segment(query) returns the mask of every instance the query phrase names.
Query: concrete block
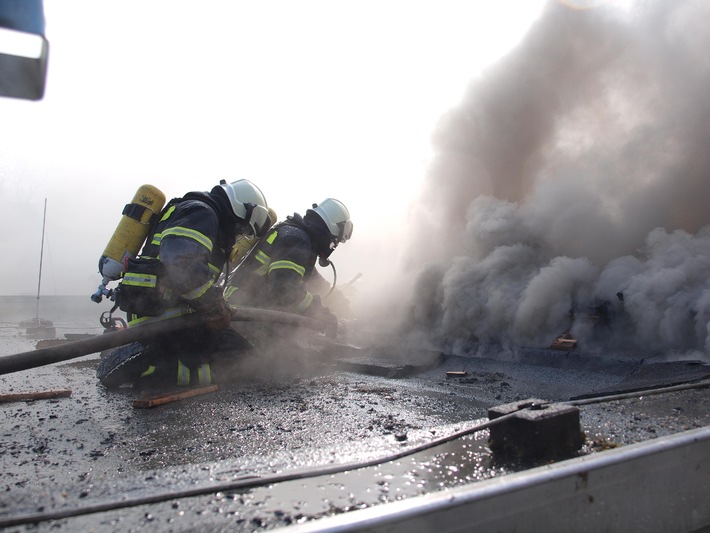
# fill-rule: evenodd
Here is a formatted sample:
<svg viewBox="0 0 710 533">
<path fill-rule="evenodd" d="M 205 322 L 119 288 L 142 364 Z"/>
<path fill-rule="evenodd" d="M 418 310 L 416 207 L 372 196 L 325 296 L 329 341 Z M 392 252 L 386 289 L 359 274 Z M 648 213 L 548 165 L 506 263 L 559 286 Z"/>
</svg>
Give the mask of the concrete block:
<svg viewBox="0 0 710 533">
<path fill-rule="evenodd" d="M 489 420 L 494 420 L 505 415 L 511 416 L 490 428 L 489 446 L 495 458 L 506 461 L 535 462 L 558 459 L 571 456 L 580 449 L 584 441 L 584 435 L 581 430 L 579 411 L 577 407 L 563 404 L 547 403 L 543 400 L 533 398 L 490 408 L 488 412 Z"/>
</svg>

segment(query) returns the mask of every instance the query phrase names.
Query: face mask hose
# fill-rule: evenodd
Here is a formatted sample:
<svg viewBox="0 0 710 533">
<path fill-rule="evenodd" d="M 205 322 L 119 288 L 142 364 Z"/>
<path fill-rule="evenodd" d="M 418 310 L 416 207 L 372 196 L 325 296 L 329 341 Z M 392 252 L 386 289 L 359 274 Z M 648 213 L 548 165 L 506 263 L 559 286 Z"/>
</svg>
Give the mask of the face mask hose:
<svg viewBox="0 0 710 533">
<path fill-rule="evenodd" d="M 324 267 L 331 266 L 333 270 L 333 283 L 329 292 L 325 296 L 326 299 L 332 293 L 336 286 L 337 280 L 337 272 L 333 262 L 326 257 L 319 257 L 319 266 Z"/>
</svg>

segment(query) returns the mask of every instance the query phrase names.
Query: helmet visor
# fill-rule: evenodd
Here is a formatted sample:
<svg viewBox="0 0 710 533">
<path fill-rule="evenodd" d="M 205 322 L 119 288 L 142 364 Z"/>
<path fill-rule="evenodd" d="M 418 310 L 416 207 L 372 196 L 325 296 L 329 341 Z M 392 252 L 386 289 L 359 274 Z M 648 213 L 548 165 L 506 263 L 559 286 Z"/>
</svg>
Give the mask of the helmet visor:
<svg viewBox="0 0 710 533">
<path fill-rule="evenodd" d="M 347 221 L 338 222 L 337 225 L 339 229 L 338 242 L 344 242 L 350 239 L 352 235 L 353 228 L 353 224 L 351 220 L 345 220 Z"/>
<path fill-rule="evenodd" d="M 269 213 L 267 209 L 260 205 L 249 203 L 245 203 L 246 213 L 245 221 L 249 224 L 255 236 L 261 237 L 268 228 Z"/>
</svg>

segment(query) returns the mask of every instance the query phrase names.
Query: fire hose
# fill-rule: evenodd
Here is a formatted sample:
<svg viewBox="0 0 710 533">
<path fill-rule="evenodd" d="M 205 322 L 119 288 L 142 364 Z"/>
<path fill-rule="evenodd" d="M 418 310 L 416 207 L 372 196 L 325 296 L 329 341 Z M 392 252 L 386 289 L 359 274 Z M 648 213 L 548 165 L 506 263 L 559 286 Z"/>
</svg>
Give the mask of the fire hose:
<svg viewBox="0 0 710 533">
<path fill-rule="evenodd" d="M 146 323 L 139 326 L 112 331 L 86 339 L 79 340 L 56 346 L 0 357 L 0 375 L 26 370 L 72 359 L 139 341 L 146 342 L 164 334 L 183 329 L 203 326 L 209 318 L 199 312 L 170 319 Z M 255 321 L 270 322 L 327 332 L 328 327 L 324 322 L 299 315 L 280 311 L 246 307 L 238 307 L 233 310 L 232 321 Z"/>
</svg>

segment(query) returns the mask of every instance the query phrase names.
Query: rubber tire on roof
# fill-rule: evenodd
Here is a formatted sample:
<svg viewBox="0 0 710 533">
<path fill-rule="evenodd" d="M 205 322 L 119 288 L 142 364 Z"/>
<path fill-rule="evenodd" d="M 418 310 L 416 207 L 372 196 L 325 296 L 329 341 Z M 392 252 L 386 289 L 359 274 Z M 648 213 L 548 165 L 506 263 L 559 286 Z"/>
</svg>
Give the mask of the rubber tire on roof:
<svg viewBox="0 0 710 533">
<path fill-rule="evenodd" d="M 140 376 L 140 372 L 144 369 L 145 365 L 143 354 L 145 350 L 144 346 L 139 342 L 133 343 L 119 347 L 103 354 L 96 371 L 96 376 L 105 387 L 110 388 L 117 388 L 122 385 L 131 384 Z"/>
</svg>

